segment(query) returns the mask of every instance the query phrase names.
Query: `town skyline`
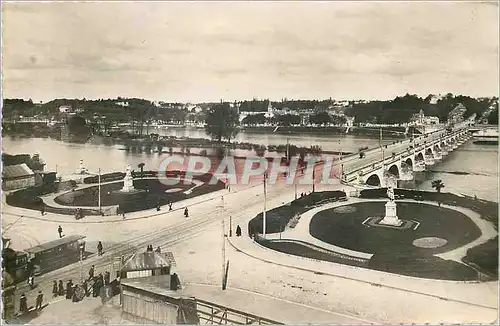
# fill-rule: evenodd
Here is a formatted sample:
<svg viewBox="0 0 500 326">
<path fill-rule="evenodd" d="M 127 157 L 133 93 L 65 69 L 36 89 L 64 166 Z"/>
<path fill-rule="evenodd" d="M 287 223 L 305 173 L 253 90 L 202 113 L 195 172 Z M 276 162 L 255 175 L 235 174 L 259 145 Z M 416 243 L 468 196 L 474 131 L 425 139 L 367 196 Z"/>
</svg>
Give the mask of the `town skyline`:
<svg viewBox="0 0 500 326">
<path fill-rule="evenodd" d="M 3 98 L 31 98 L 34 102 L 47 101 L 58 98 L 143 98 L 155 101 L 194 103 L 249 100 L 255 98 L 277 101 L 283 99 L 387 100 L 407 93 L 425 97 L 430 94 L 462 94 L 474 97 L 489 97 L 498 95 L 498 20 L 496 3 L 429 3 L 125 3 L 3 3 L 4 28 L 3 71 Z M 142 17 L 141 25 L 131 23 L 138 17 Z"/>
</svg>

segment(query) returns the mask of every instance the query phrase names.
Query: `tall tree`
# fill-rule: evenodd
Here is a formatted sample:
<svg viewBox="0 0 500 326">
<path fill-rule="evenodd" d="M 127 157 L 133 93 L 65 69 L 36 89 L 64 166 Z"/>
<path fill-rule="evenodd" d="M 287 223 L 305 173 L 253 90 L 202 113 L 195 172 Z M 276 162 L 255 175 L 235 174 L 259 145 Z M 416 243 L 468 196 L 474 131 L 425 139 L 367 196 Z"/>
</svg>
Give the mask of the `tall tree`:
<svg viewBox="0 0 500 326">
<path fill-rule="evenodd" d="M 431 183 L 432 188 L 434 188 L 439 194 L 441 191 L 441 189 L 445 187 L 444 183 L 442 182 L 443 181 L 439 179 L 437 180 L 432 181 L 432 185 Z"/>
<path fill-rule="evenodd" d="M 205 128 L 206 132 L 211 138 L 216 140 L 221 144 L 223 139 L 227 139 L 230 143 L 231 138 L 235 137 L 238 132 L 239 118 L 238 114 L 236 110 L 230 107 L 228 103 L 221 103 L 213 106 L 207 113 L 205 123 L 206 123 Z"/>
</svg>

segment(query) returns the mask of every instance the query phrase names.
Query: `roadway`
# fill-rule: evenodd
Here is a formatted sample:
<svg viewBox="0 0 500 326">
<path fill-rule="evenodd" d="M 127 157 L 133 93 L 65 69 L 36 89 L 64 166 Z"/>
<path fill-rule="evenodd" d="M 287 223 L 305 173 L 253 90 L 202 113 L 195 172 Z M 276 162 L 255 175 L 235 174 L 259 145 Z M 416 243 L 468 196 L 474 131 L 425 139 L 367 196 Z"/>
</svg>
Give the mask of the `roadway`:
<svg viewBox="0 0 500 326">
<path fill-rule="evenodd" d="M 424 141 L 428 142 L 433 141 L 447 134 L 447 130 L 443 130 L 424 136 L 417 137 L 412 141 L 408 139 L 399 141 L 395 144 L 388 145 L 387 148 L 383 147 L 382 150 L 380 147 L 371 149 L 365 152 L 365 156 L 361 159 L 359 158 L 359 154 L 354 154 L 346 157 L 341 160 L 336 162 L 335 165 L 342 164 L 344 174 L 348 174 L 361 168 L 371 164 L 380 162 L 383 158 L 387 159 L 391 157 L 393 152 L 396 155 L 406 152 L 410 145 L 417 147 L 424 144 Z"/>
</svg>

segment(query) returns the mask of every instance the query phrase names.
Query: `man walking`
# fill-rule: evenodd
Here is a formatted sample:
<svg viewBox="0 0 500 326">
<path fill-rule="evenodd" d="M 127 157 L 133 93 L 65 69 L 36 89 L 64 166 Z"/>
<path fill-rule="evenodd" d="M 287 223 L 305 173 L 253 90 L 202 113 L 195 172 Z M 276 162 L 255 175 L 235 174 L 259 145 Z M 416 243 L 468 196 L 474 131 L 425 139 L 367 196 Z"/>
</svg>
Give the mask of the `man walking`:
<svg viewBox="0 0 500 326">
<path fill-rule="evenodd" d="M 23 314 L 28 312 L 27 299 L 24 293 L 23 293 L 20 298 L 20 312 Z"/>
<path fill-rule="evenodd" d="M 63 236 L 63 230 L 61 226 L 59 224 L 58 229 L 59 238 L 62 238 Z"/>
<path fill-rule="evenodd" d="M 89 271 L 89 280 L 92 280 L 94 277 L 95 270 L 94 269 L 94 265 L 92 265 Z"/>
<path fill-rule="evenodd" d="M 35 309 L 37 310 L 42 309 L 43 299 L 43 294 L 41 290 L 39 290 L 36 300 L 36 305 Z"/>
<path fill-rule="evenodd" d="M 101 256 L 103 253 L 103 246 L 101 242 L 102 241 L 99 241 L 97 246 L 98 252 L 98 256 Z"/>
</svg>

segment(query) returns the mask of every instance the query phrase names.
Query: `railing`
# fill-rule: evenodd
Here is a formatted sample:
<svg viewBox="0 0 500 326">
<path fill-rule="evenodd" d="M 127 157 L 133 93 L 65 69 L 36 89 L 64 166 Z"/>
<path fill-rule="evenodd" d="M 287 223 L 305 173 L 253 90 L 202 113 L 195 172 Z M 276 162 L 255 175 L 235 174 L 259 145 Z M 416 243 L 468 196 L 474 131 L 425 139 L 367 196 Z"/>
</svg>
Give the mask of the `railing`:
<svg viewBox="0 0 500 326">
<path fill-rule="evenodd" d="M 197 313 L 200 321 L 204 320 L 204 324 L 216 324 L 220 325 L 225 324 L 234 324 L 247 325 L 251 324 L 266 325 L 282 325 L 282 323 L 237 310 L 199 299 L 196 299 L 197 307 Z"/>
<path fill-rule="evenodd" d="M 410 154 L 407 149 L 392 156 L 383 160 L 383 162 L 370 163 L 363 166 L 345 174 L 347 176 L 347 182 L 357 179 L 357 176 L 351 177 L 352 174 L 357 174 L 361 171 L 363 175 L 374 171 L 384 166 L 389 165 L 396 162 L 405 157 L 412 155 L 412 153 L 419 152 L 429 146 L 430 143 L 432 145 L 443 140 L 440 139 L 434 139 L 436 140 L 431 140 L 428 145 L 427 143 L 420 144 L 417 148 L 410 149 Z M 451 135 L 445 135 L 444 140 L 455 136 L 463 130 L 457 130 Z M 380 148 L 374 148 L 368 151 L 380 151 Z M 362 170 L 369 169 L 366 171 Z M 408 153 L 407 155 L 404 154 Z"/>
</svg>

